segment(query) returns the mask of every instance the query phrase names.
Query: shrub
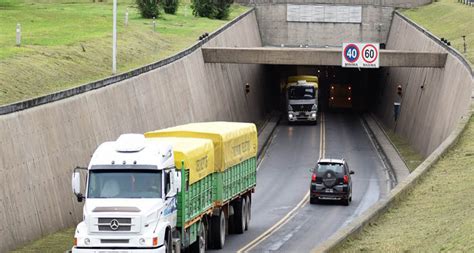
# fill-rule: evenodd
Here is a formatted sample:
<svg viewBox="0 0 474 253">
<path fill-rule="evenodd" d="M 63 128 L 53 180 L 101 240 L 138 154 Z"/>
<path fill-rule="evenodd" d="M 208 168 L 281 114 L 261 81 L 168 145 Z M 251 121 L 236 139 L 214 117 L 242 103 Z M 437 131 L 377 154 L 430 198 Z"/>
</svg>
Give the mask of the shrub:
<svg viewBox="0 0 474 253">
<path fill-rule="evenodd" d="M 149 18 L 158 17 L 160 13 L 159 10 L 160 12 L 159 0 L 136 0 L 136 3 L 140 12 L 142 17 L 145 18 Z"/>
<path fill-rule="evenodd" d="M 191 6 L 193 9 L 193 13 L 195 16 L 206 17 L 214 19 L 224 19 L 228 17 L 230 7 L 234 0 L 192 0 L 192 4 Z"/>
<path fill-rule="evenodd" d="M 179 2 L 178 0 L 162 0 L 163 10 L 164 8 L 165 13 L 171 14 L 175 14 L 178 8 Z"/>
<path fill-rule="evenodd" d="M 228 18 L 231 4 L 233 3 L 233 0 L 217 0 L 216 3 L 217 13 L 215 17 L 215 18 L 220 19 L 224 19 Z"/>
</svg>

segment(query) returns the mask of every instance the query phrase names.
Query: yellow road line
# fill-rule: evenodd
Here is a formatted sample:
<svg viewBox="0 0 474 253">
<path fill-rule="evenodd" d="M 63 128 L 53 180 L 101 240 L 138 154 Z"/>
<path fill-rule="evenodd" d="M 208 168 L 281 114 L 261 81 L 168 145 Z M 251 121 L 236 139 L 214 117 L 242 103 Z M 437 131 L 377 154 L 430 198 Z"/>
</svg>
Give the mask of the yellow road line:
<svg viewBox="0 0 474 253">
<path fill-rule="evenodd" d="M 297 206 L 296 206 L 280 220 L 270 228 L 248 244 L 239 250 L 238 249 L 237 253 L 241 253 L 246 252 L 252 249 L 256 246 L 274 233 L 280 228 L 284 225 L 296 215 L 296 211 L 307 203 L 309 199 L 309 192 L 307 192 L 303 199 L 299 202 Z"/>
<path fill-rule="evenodd" d="M 275 224 L 255 239 L 237 251 L 237 253 L 242 253 L 250 251 L 254 248 L 260 243 L 269 237 L 274 233 L 279 230 L 279 229 L 293 218 L 298 210 L 309 202 L 309 190 L 301 201 L 288 213 L 281 219 Z M 325 114 L 321 113 L 320 120 L 320 158 L 323 158 L 325 154 L 325 126 L 324 115 Z"/>
</svg>

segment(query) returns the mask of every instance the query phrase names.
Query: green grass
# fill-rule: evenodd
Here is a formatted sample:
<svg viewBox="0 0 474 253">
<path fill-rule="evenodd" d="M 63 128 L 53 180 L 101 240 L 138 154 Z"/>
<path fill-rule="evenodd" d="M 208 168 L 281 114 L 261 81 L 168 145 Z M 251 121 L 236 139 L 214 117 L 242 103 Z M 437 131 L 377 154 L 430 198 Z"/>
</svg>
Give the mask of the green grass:
<svg viewBox="0 0 474 253">
<path fill-rule="evenodd" d="M 361 234 L 340 246 L 336 252 L 417 252 L 474 252 L 474 141 L 474 117 L 471 117 L 469 124 L 456 145 L 451 148 L 433 167 L 423 178 L 421 182 L 412 190 L 404 200 L 397 203 L 378 219 L 370 224 Z"/>
<path fill-rule="evenodd" d="M 66 251 L 71 249 L 73 245 L 73 240 L 75 228 L 70 228 L 48 236 L 41 239 L 33 242 L 23 247 L 11 252 L 20 253 L 29 253 L 33 252 L 42 253 L 51 253 L 55 252 L 62 253 Z"/>
<path fill-rule="evenodd" d="M 418 8 L 405 10 L 401 12 L 415 22 L 428 30 L 432 33 L 439 37 L 443 37 L 450 41 L 452 46 L 465 56 L 473 67 L 474 59 L 474 29 L 473 25 L 474 15 L 474 8 L 457 2 L 457 0 L 438 0 L 429 5 L 423 6 Z M 465 54 L 463 51 L 463 42 L 462 35 L 466 35 L 467 50 Z"/>
<path fill-rule="evenodd" d="M 390 140 L 397 150 L 407 166 L 410 172 L 411 172 L 417 168 L 423 161 L 424 160 L 422 156 L 413 149 L 408 142 L 408 141 L 393 132 L 393 130 L 388 129 L 384 129 L 386 133 Z"/>
<path fill-rule="evenodd" d="M 0 4 L 0 61 L 0 105 L 11 103 L 43 95 L 107 77 L 111 75 L 112 32 L 112 1 L 93 3 L 89 1 L 46 0 L 38 1 L 27 0 L 21 1 L 3 0 Z M 182 3 L 176 15 L 163 14 L 157 21 L 157 32 L 152 32 L 152 20 L 141 18 L 130 0 L 118 0 L 118 37 L 117 68 L 119 73 L 154 62 L 172 55 L 192 45 L 200 35 L 206 32 L 211 33 L 229 21 L 194 17 L 188 1 Z M 22 47 L 15 47 L 15 30 L 17 22 L 21 24 L 22 32 Z M 245 6 L 233 5 L 229 19 L 234 18 L 247 10 Z M 129 27 L 123 26 L 126 8 L 129 9 Z"/>
</svg>

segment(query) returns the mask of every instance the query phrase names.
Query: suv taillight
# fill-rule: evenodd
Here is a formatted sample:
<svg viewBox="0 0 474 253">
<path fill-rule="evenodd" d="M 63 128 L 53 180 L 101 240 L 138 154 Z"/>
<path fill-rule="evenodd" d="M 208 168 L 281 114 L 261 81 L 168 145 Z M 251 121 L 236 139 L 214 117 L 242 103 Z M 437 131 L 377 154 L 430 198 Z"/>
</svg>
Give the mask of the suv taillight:
<svg viewBox="0 0 474 253">
<path fill-rule="evenodd" d="M 348 184 L 349 180 L 349 179 L 348 175 L 344 175 L 343 180 L 344 180 L 344 184 Z"/>
<path fill-rule="evenodd" d="M 312 180 L 311 178 L 312 182 L 316 182 L 316 177 L 317 179 L 316 174 L 312 174 Z"/>
</svg>

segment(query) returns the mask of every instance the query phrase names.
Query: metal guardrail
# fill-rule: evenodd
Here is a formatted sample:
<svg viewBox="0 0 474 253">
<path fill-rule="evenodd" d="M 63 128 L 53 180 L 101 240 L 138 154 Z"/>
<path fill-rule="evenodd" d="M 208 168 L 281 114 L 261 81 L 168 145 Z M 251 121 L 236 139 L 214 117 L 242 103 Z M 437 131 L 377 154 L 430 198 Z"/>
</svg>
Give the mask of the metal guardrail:
<svg viewBox="0 0 474 253">
<path fill-rule="evenodd" d="M 111 85 L 112 84 L 131 78 L 158 68 L 167 65 L 184 57 L 192 53 L 198 49 L 203 45 L 254 11 L 254 8 L 252 8 L 231 21 L 214 32 L 203 38 L 200 36 L 200 40 L 190 47 L 173 56 L 124 73 L 89 83 L 65 90 L 34 98 L 1 106 L 0 107 L 0 115 L 3 115 L 31 108 L 37 106 L 60 100 L 93 90 Z"/>
</svg>

